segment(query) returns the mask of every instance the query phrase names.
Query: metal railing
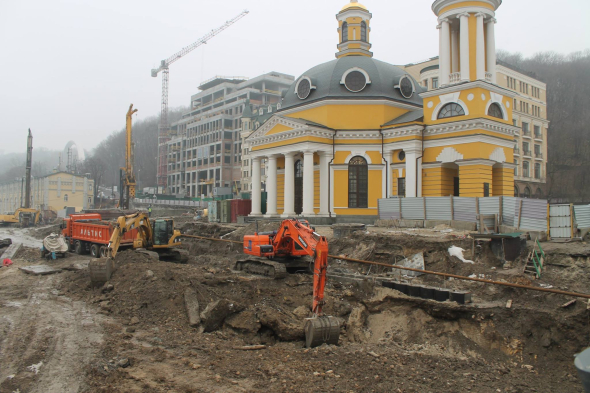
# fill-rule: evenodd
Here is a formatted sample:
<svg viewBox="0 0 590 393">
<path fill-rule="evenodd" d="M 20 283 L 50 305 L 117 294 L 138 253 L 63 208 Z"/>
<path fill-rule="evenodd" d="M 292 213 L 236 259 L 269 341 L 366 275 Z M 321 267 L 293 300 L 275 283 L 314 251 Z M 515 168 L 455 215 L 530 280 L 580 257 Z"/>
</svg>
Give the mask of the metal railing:
<svg viewBox="0 0 590 393">
<path fill-rule="evenodd" d="M 543 154 L 541 153 L 535 153 L 535 158 L 538 158 L 542 159 L 543 158 Z"/>
<path fill-rule="evenodd" d="M 493 81 L 492 80 L 492 73 L 486 72 L 485 75 L 485 80 L 489 82 Z"/>
<path fill-rule="evenodd" d="M 532 154 L 530 150 L 524 150 L 523 153 L 524 156 L 532 157 Z"/>
</svg>

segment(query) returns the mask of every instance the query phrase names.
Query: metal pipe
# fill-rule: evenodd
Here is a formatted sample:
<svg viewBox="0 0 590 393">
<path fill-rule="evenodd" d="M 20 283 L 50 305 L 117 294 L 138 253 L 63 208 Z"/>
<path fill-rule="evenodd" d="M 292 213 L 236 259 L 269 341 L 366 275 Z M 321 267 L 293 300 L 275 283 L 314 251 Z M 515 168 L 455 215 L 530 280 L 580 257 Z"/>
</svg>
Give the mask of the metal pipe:
<svg viewBox="0 0 590 393">
<path fill-rule="evenodd" d="M 590 294 L 584 294 L 580 293 L 563 291 L 561 290 L 515 284 L 490 280 L 475 278 L 473 278 L 446 273 L 437 272 L 418 269 L 405 267 L 383 263 L 361 260 L 351 258 L 328 255 L 328 258 L 337 259 L 345 261 L 379 266 L 416 272 L 450 278 L 453 278 L 468 281 L 483 282 L 481 283 L 510 287 L 558 294 L 575 297 L 590 299 Z"/>
<path fill-rule="evenodd" d="M 328 258 L 341 260 L 345 261 L 378 266 L 416 272 L 448 278 L 452 278 L 467 281 L 481 282 L 487 284 L 537 291 L 551 293 L 580 298 L 590 299 L 590 294 L 586 294 L 539 287 L 536 287 L 510 283 L 469 277 L 446 273 L 437 272 L 405 267 L 402 266 L 356 259 L 339 256 L 328 255 Z M 180 237 L 194 238 L 204 240 L 218 241 L 222 242 L 240 244 L 244 243 L 237 241 L 205 237 L 194 235 L 181 235 Z"/>
</svg>

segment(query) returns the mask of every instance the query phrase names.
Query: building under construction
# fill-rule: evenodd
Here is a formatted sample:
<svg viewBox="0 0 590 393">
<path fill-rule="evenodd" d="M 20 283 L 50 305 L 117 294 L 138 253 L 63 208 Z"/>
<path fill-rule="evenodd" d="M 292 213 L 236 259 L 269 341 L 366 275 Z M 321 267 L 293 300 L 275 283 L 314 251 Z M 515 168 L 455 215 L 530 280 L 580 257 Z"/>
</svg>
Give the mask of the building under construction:
<svg viewBox="0 0 590 393">
<path fill-rule="evenodd" d="M 275 72 L 271 72 L 254 78 L 217 76 L 199 85 L 200 92 L 191 97 L 191 109 L 183 115 L 182 119 L 171 126 L 173 137 L 167 144 L 167 184 L 169 193 L 191 197 L 212 196 L 216 187 L 231 187 L 233 193 L 241 192 L 241 176 L 242 146 L 240 134 L 242 129 L 241 118 L 247 104 L 255 110 L 272 106 L 280 102 L 281 96 L 293 83 L 295 77 Z"/>
</svg>

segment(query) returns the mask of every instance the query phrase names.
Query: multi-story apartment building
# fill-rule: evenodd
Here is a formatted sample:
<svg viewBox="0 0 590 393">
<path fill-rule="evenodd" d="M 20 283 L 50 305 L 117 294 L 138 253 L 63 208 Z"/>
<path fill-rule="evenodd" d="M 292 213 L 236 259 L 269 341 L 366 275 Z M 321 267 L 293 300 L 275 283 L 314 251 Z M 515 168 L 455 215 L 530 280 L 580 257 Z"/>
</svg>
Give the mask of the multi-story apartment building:
<svg viewBox="0 0 590 393">
<path fill-rule="evenodd" d="M 271 72 L 254 78 L 217 76 L 199 85 L 200 92 L 192 96 L 190 108 L 177 123 L 172 124 L 173 137 L 167 144 L 168 174 L 167 185 L 169 193 L 193 197 L 212 196 L 214 187 L 231 187 L 235 194 L 241 191 L 242 142 L 240 133 L 242 129 L 241 119 L 246 107 L 247 102 L 256 109 L 278 103 L 284 90 L 288 89 L 294 80 L 293 76 L 275 72 Z"/>
<path fill-rule="evenodd" d="M 520 133 L 515 139 L 514 157 L 515 171 L 515 196 L 538 198 L 546 197 L 547 190 L 546 184 L 547 152 L 547 135 L 549 124 L 547 117 L 547 92 L 545 83 L 536 79 L 535 75 L 506 63 L 498 61 L 496 66 L 497 78 L 496 84 L 510 90 L 516 95 L 513 105 L 513 124 L 521 129 Z M 423 86 L 429 90 L 439 89 L 439 57 L 434 57 L 427 60 L 402 66 L 409 73 Z"/>
</svg>

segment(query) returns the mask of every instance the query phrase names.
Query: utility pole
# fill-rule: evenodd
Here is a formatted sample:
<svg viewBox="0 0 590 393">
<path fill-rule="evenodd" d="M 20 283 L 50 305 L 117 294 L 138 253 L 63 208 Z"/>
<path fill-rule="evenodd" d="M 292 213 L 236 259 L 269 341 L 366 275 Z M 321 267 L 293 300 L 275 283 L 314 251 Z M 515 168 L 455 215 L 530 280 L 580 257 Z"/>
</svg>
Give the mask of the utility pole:
<svg viewBox="0 0 590 393">
<path fill-rule="evenodd" d="M 27 146 L 26 169 L 26 182 L 25 195 L 24 208 L 30 208 L 31 194 L 31 180 L 32 158 L 33 142 L 33 138 L 30 128 L 28 131 Z"/>
</svg>

